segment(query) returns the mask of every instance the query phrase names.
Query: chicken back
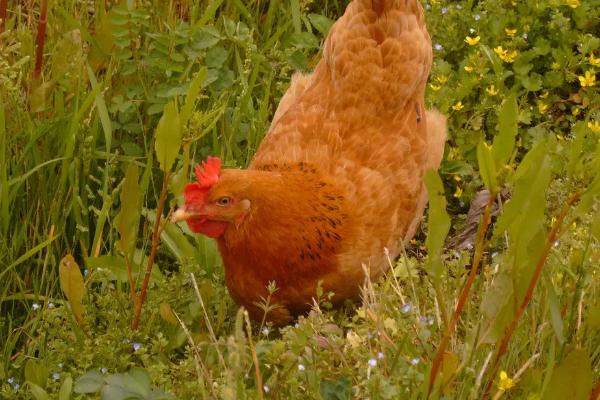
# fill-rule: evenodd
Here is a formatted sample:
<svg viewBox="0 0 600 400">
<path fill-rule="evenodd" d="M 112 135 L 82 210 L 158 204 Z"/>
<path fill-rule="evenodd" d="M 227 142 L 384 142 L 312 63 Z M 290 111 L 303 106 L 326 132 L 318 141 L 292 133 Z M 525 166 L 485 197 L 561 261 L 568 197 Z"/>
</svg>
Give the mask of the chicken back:
<svg viewBox="0 0 600 400">
<path fill-rule="evenodd" d="M 326 292 L 334 292 L 333 303 L 358 295 L 366 270 L 374 280 L 389 266 L 384 249 L 393 257 L 397 255 L 401 244 L 413 237 L 427 201 L 423 179 L 424 171 L 440 166 L 446 135 L 446 119 L 435 110 L 425 111 L 424 91 L 432 60 L 431 43 L 421 6 L 417 0 L 354 0 L 332 28 L 324 44 L 323 56 L 312 74 L 295 75 L 274 116 L 271 127 L 247 170 L 220 169 L 220 160 L 212 158 L 196 168 L 197 182 L 188 184 L 185 190 L 185 206 L 175 213 L 174 220 L 186 220 L 192 230 L 216 238 L 223 259 L 227 286 L 234 300 L 248 309 L 252 317 L 261 319 L 265 310 L 258 305 L 268 297 L 267 287 L 271 282 L 277 289 L 270 298 L 271 308 L 266 318 L 276 323 L 285 323 L 309 308 L 319 285 Z"/>
</svg>

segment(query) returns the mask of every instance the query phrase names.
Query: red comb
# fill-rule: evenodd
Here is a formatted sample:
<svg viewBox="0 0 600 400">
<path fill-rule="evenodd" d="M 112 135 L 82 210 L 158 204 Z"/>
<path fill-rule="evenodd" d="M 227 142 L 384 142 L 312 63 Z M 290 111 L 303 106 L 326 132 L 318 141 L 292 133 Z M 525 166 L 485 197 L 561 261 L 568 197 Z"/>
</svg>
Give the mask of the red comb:
<svg viewBox="0 0 600 400">
<path fill-rule="evenodd" d="M 206 161 L 196 165 L 195 172 L 197 182 L 187 184 L 184 189 L 184 197 L 186 206 L 192 204 L 202 204 L 206 195 L 210 189 L 219 179 L 221 164 L 221 160 L 217 157 L 208 157 Z"/>
<path fill-rule="evenodd" d="M 221 160 L 217 157 L 213 157 L 209 156 L 205 162 L 202 162 L 203 165 L 197 164 L 195 168 L 195 172 L 197 180 L 201 187 L 205 188 L 209 188 L 217 182 L 219 178 L 221 166 Z"/>
</svg>

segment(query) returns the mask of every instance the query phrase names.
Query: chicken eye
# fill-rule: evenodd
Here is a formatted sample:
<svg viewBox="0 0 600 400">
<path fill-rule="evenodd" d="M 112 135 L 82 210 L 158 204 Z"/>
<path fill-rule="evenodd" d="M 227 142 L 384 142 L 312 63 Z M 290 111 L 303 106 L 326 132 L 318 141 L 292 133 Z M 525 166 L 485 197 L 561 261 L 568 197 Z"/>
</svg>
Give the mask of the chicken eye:
<svg viewBox="0 0 600 400">
<path fill-rule="evenodd" d="M 232 201 L 231 197 L 225 196 L 224 197 L 220 197 L 217 201 L 217 205 L 222 206 L 228 206 Z"/>
</svg>

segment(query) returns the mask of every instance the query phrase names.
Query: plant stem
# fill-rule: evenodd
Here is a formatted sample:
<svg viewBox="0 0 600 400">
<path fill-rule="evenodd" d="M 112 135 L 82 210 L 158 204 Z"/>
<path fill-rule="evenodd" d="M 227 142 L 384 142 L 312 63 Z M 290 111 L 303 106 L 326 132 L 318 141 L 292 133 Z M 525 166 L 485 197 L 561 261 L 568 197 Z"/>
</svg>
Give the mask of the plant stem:
<svg viewBox="0 0 600 400">
<path fill-rule="evenodd" d="M 433 362 L 430 374 L 427 398 L 431 395 L 437 374 L 440 369 L 443 362 L 443 357 L 447 346 L 453 334 L 456 325 L 468 298 L 469 292 L 474 282 L 483 254 L 485 234 L 491 221 L 491 209 L 495 201 L 495 196 L 491 194 L 486 205 L 483 216 L 478 228 L 476 245 L 472 263 L 469 275 L 461 292 L 455 309 L 446 328 Z"/>
<path fill-rule="evenodd" d="M 132 329 L 137 330 L 140 320 L 143 304 L 145 300 L 156 253 L 160 238 L 160 226 L 161 218 L 168 192 L 168 182 L 170 173 L 166 172 L 163 180 L 163 184 L 156 213 L 153 229 L 151 250 L 148 258 L 144 277 L 139 296 L 136 297 L 134 305 L 134 315 L 132 323 Z"/>
<path fill-rule="evenodd" d="M 600 378 L 596 383 L 592 392 L 590 396 L 590 400 L 600 400 Z"/>
<path fill-rule="evenodd" d="M 8 0 L 0 0 L 0 33 L 4 32 L 5 27 L 5 23 L 7 16 L 7 12 Z"/>
<path fill-rule="evenodd" d="M 38 80 L 40 78 L 41 74 L 43 60 L 43 56 L 45 40 L 45 33 L 47 22 L 48 0 L 42 0 L 41 2 L 40 15 L 38 23 L 38 27 L 36 41 L 36 59 L 34 73 L 34 80 Z"/>
<path fill-rule="evenodd" d="M 539 280 L 543 268 L 549 255 L 551 249 L 557 237 L 563 222 L 565 218 L 572 206 L 580 198 L 580 193 L 576 192 L 570 196 L 559 214 L 555 223 L 547 237 L 544 249 L 536 264 L 534 272 L 527 289 L 525 296 L 515 314 L 509 326 L 507 327 L 503 336 L 500 340 L 494 361 L 490 370 L 490 376 L 484 394 L 484 398 L 488 398 L 490 393 L 491 388 L 499 366 L 499 361 L 506 352 L 511 338 L 518 323 L 532 299 L 534 290 Z"/>
</svg>

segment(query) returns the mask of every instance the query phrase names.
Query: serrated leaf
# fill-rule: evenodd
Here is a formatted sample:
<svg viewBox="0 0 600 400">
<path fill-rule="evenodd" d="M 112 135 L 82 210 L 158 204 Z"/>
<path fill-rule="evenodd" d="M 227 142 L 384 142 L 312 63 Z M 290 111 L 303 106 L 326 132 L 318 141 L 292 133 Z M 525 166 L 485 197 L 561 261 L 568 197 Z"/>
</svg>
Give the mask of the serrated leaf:
<svg viewBox="0 0 600 400">
<path fill-rule="evenodd" d="M 342 378 L 334 381 L 332 380 L 321 380 L 320 385 L 320 393 L 323 400 L 346 400 L 352 398 L 352 383 L 351 379 L 347 377 Z"/>
<path fill-rule="evenodd" d="M 69 374 L 63 381 L 63 383 L 62 383 L 59 391 L 58 400 L 68 400 L 70 399 L 73 387 L 73 380 L 72 378 Z"/>
<path fill-rule="evenodd" d="M 118 244 L 119 248 L 127 255 L 131 255 L 135 247 L 138 229 L 141 206 L 139 179 L 139 171 L 136 164 L 132 163 L 128 166 L 122 185 L 120 195 L 120 210 L 115 219 L 115 223 L 120 236 Z"/>
<path fill-rule="evenodd" d="M 160 119 L 155 132 L 155 150 L 157 158 L 162 170 L 166 172 L 170 170 L 179 152 L 181 143 L 181 137 L 182 133 L 179 114 L 175 102 L 173 101 L 164 106 L 163 116 Z"/>
<path fill-rule="evenodd" d="M 75 381 L 74 392 L 80 394 L 92 393 L 99 392 L 105 383 L 104 378 L 100 372 L 96 370 L 91 370 L 79 378 Z"/>
<path fill-rule="evenodd" d="M 432 170 L 425 172 L 424 180 L 426 185 L 429 198 L 428 225 L 429 230 L 426 241 L 426 245 L 428 250 L 428 264 L 430 273 L 438 279 L 442 276 L 443 269 L 443 265 L 441 257 L 445 240 L 450 228 L 450 219 L 446 210 L 446 199 L 442 182 L 437 172 Z"/>
<path fill-rule="evenodd" d="M 562 400 L 566 399 L 573 400 L 588 400 L 592 391 L 593 377 L 590 358 L 585 349 L 577 349 L 570 352 L 565 358 L 559 366 L 555 367 L 547 387 L 541 400 Z"/>
<path fill-rule="evenodd" d="M 493 196 L 498 193 L 497 174 L 496 166 L 493 155 L 492 147 L 488 145 L 485 141 L 481 141 L 477 147 L 477 156 L 479 169 L 479 173 L 485 185 Z"/>
<path fill-rule="evenodd" d="M 26 363 L 24 369 L 24 373 L 26 381 L 35 385 L 41 388 L 45 388 L 50 372 L 48 368 L 44 362 L 39 360 L 33 359 L 29 359 Z"/>
<path fill-rule="evenodd" d="M 85 291 L 85 286 L 83 276 L 78 265 L 71 254 L 67 254 L 60 262 L 59 271 L 60 285 L 63 292 L 67 298 L 71 307 L 71 310 L 78 324 L 82 326 L 84 321 L 83 320 L 85 310 L 82 302 Z"/>
<path fill-rule="evenodd" d="M 512 155 L 515 143 L 515 139 L 518 131 L 518 109 L 516 95 L 512 93 L 503 103 L 500 109 L 498 117 L 498 133 L 494 138 L 492 146 L 494 159 L 498 168 L 507 163 Z"/>
</svg>

